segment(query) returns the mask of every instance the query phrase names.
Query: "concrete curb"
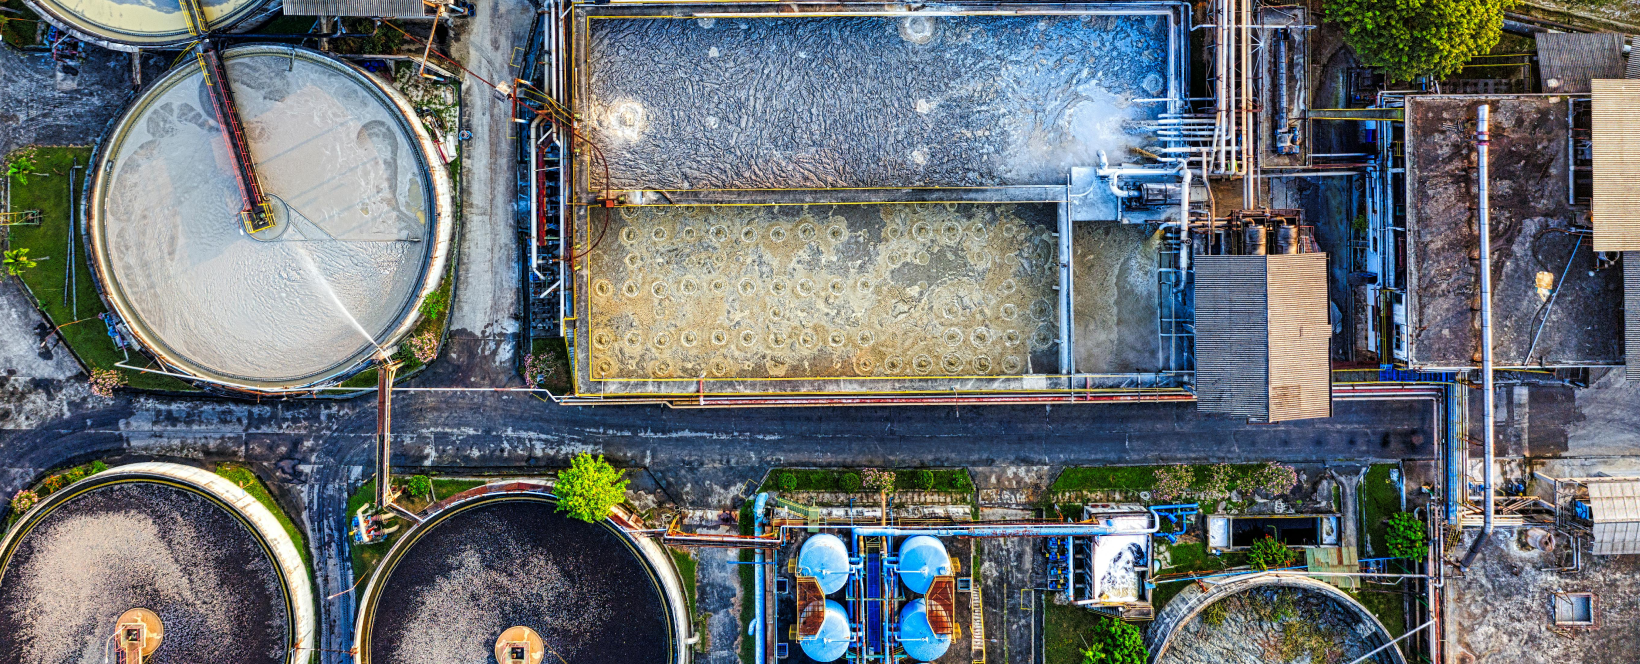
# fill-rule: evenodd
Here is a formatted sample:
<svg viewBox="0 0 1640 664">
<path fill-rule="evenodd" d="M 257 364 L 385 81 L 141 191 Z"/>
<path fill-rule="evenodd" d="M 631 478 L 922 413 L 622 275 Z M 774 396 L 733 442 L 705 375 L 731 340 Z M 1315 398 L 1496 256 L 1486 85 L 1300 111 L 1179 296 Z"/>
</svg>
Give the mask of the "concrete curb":
<svg viewBox="0 0 1640 664">
<path fill-rule="evenodd" d="M 120 466 L 89 476 L 63 488 L 54 493 L 67 495 L 72 487 L 128 476 L 136 478 L 157 476 L 171 479 L 210 495 L 228 506 L 251 527 L 255 535 L 266 544 L 283 578 L 285 592 L 291 607 L 290 623 L 294 637 L 286 660 L 287 664 L 308 664 L 318 643 L 312 581 L 307 568 L 302 561 L 296 545 L 267 508 L 234 483 L 212 472 L 184 465 L 161 462 L 144 462 Z M 55 503 L 48 496 L 22 516 L 17 523 L 24 524 Z M 15 528 L 0 539 L 0 551 L 6 551 L 12 544 L 11 540 L 25 529 Z"/>
</svg>

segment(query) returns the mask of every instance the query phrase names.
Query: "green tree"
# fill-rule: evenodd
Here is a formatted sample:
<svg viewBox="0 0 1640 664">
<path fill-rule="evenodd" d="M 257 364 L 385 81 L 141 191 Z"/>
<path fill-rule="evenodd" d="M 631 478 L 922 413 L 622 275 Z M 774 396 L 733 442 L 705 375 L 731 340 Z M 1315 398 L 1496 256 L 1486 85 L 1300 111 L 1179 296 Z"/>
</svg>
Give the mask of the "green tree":
<svg viewBox="0 0 1640 664">
<path fill-rule="evenodd" d="M 623 471 L 616 469 L 601 456 L 594 457 L 586 452 L 574 456 L 570 468 L 559 473 L 555 485 L 555 492 L 558 498 L 557 511 L 568 512 L 574 518 L 591 523 L 595 523 L 607 517 L 613 507 L 624 501 L 626 489 L 630 481 L 623 478 Z"/>
<path fill-rule="evenodd" d="M 432 487 L 432 481 L 427 475 L 414 475 L 407 479 L 405 485 L 408 492 L 414 496 L 426 496 L 430 495 Z"/>
<path fill-rule="evenodd" d="M 935 476 L 932 470 L 924 469 L 920 469 L 912 472 L 912 482 L 916 489 L 927 491 L 933 489 L 935 482 Z"/>
<path fill-rule="evenodd" d="M 1382 68 L 1392 81 L 1407 81 L 1424 74 L 1440 79 L 1455 73 L 1474 56 L 1489 52 L 1500 39 L 1504 11 L 1514 5 L 1513 0 L 1326 0 L 1325 9 L 1328 20 L 1344 29 L 1346 42 L 1369 65 Z"/>
<path fill-rule="evenodd" d="M 791 471 L 780 471 L 776 473 L 776 485 L 780 490 L 788 492 L 795 491 L 798 485 L 797 477 Z"/>
<path fill-rule="evenodd" d="M 1148 653 L 1143 643 L 1142 635 L 1137 627 L 1115 618 L 1105 617 L 1097 622 L 1087 641 L 1088 647 L 1082 651 L 1084 657 L 1083 664 L 1145 664 L 1148 658 Z"/>
<path fill-rule="evenodd" d="M 29 248 L 19 248 L 5 251 L 3 255 L 3 263 L 9 275 L 19 276 L 27 269 L 37 268 L 37 262 L 28 257 Z"/>
<path fill-rule="evenodd" d="M 1410 512 L 1399 512 L 1388 518 L 1387 541 L 1390 555 L 1397 558 L 1424 559 L 1428 554 L 1427 535 L 1424 523 Z"/>
<path fill-rule="evenodd" d="M 852 492 L 859 491 L 862 485 L 862 481 L 860 475 L 852 472 L 848 472 L 841 475 L 838 479 L 838 487 L 845 492 Z"/>
</svg>

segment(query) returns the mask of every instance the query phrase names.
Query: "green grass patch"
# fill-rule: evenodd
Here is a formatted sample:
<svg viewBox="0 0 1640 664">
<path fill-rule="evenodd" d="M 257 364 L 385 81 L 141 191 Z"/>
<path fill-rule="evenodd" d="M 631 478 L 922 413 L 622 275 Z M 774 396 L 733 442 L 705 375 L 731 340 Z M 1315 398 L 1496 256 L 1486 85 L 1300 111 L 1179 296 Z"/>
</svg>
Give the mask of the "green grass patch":
<svg viewBox="0 0 1640 664">
<path fill-rule="evenodd" d="M 1360 590 L 1346 590 L 1347 593 L 1354 597 L 1383 623 L 1392 638 L 1401 636 L 1406 630 L 1406 621 L 1404 599 L 1400 591 L 1391 587 L 1387 590 L 1379 590 L 1368 584 Z"/>
<path fill-rule="evenodd" d="M 12 153 L 5 162 L 27 155 L 35 164 L 34 173 L 10 177 L 12 211 L 40 210 L 40 226 L 10 226 L 6 241 L 8 249 L 29 248 L 29 257 L 39 263 L 20 276 L 52 324 L 59 327 L 62 338 L 89 368 L 118 370 L 132 388 L 192 392 L 199 390 L 184 381 L 167 376 L 116 368 L 114 363 L 123 361 L 130 365 L 157 368 L 144 354 L 124 352 L 115 347 L 98 315 L 106 311 L 96 289 L 94 276 L 88 262 L 89 255 L 78 232 L 71 237 L 75 247 L 74 280 L 65 271 L 70 243 L 70 207 L 69 172 L 76 160 L 82 169 L 75 174 L 75 196 L 79 193 L 92 152 L 88 147 L 31 147 Z M 72 280 L 75 291 L 64 304 L 64 294 Z"/>
<path fill-rule="evenodd" d="M 39 45 L 35 37 L 41 18 L 20 0 L 4 0 L 0 5 L 12 11 L 0 12 L 0 37 L 5 43 L 15 47 L 21 48 Z"/>
<path fill-rule="evenodd" d="M 749 628 L 755 616 L 755 576 L 752 564 L 737 565 L 742 592 L 741 599 L 740 624 L 741 645 L 739 650 L 740 660 L 745 664 L 753 664 L 755 641 L 748 634 Z M 754 528 L 752 502 L 747 500 L 741 506 L 739 516 L 739 529 L 741 535 L 752 535 Z M 740 549 L 738 557 L 741 562 L 752 562 L 754 558 L 752 551 L 745 549 Z"/>
<path fill-rule="evenodd" d="M 697 562 L 693 554 L 688 550 L 677 548 L 671 548 L 670 552 L 682 582 L 686 594 L 687 608 L 692 621 L 696 611 Z"/>
<path fill-rule="evenodd" d="M 381 541 L 363 545 L 354 543 L 349 538 L 349 552 L 355 581 L 361 583 L 372 572 L 397 540 L 411 525 L 400 519 L 395 521 L 399 526 L 399 530 L 388 535 Z M 432 481 L 433 491 L 438 501 L 468 490 L 486 484 L 487 480 L 469 479 L 447 479 L 434 477 Z M 375 479 L 367 481 L 349 497 L 346 514 L 351 529 L 351 520 L 361 507 L 375 502 Z M 424 497 L 406 497 L 397 502 L 414 512 L 434 502 Z M 396 476 L 401 482 L 404 476 Z"/>
<path fill-rule="evenodd" d="M 1095 625 L 1107 619 L 1105 615 L 1088 609 L 1046 601 L 1044 620 L 1044 664 L 1080 664 L 1084 661 L 1082 651 L 1090 642 L 1087 637 L 1094 632 Z"/>
<path fill-rule="evenodd" d="M 542 377 L 536 386 L 550 391 L 554 394 L 568 394 L 571 389 L 571 371 L 566 340 L 562 337 L 531 339 L 531 355 Z"/>
<path fill-rule="evenodd" d="M 1371 557 L 1383 557 L 1388 555 L 1387 536 L 1387 518 L 1401 510 L 1401 498 L 1399 489 L 1390 477 L 1391 471 L 1399 467 L 1393 464 L 1379 464 L 1371 466 L 1359 486 L 1358 495 L 1361 505 L 1361 533 L 1370 541 L 1373 548 Z M 1362 541 L 1361 557 L 1367 558 L 1366 541 Z"/>
<path fill-rule="evenodd" d="M 263 482 L 249 469 L 241 465 L 223 463 L 218 465 L 215 470 L 216 474 L 234 483 L 249 494 L 270 511 L 296 546 L 304 564 L 311 572 L 312 568 L 311 555 L 304 535 L 276 500 Z"/>
<path fill-rule="evenodd" d="M 783 491 L 778 482 L 782 473 L 790 473 L 795 479 L 795 488 L 791 491 L 841 492 L 840 480 L 845 474 L 852 473 L 858 474 L 858 470 L 842 469 L 776 469 L 768 474 L 759 491 Z M 972 492 L 974 487 L 966 470 L 956 469 L 930 470 L 934 479 L 931 491 L 958 493 Z M 914 474 L 918 469 L 896 469 L 896 491 L 921 490 L 916 487 Z"/>
</svg>

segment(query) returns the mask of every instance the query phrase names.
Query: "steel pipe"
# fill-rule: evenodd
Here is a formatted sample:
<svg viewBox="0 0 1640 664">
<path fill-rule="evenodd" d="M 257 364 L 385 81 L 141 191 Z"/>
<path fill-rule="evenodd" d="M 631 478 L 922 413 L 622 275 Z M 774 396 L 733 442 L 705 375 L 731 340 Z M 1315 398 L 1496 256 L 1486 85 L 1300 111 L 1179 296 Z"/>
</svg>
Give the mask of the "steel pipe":
<svg viewBox="0 0 1640 664">
<path fill-rule="evenodd" d="M 1462 568 L 1467 569 L 1478 555 L 1484 543 L 1490 539 L 1494 529 L 1494 489 L 1495 395 L 1491 319 L 1491 256 L 1489 230 L 1489 105 L 1483 104 L 1477 108 L 1476 125 L 1479 268 L 1482 359 L 1483 421 L 1484 430 L 1483 443 L 1483 523 L 1482 530 L 1462 562 Z"/>
</svg>

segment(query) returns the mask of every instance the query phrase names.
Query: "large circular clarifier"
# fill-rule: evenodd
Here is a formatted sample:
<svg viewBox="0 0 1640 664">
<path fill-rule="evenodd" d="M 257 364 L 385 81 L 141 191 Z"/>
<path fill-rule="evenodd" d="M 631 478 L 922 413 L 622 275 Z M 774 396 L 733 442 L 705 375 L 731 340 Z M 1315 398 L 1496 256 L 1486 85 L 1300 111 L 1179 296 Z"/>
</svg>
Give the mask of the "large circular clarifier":
<svg viewBox="0 0 1640 664">
<path fill-rule="evenodd" d="M 105 47 L 127 50 L 179 45 L 195 38 L 188 30 L 186 16 L 179 0 L 148 0 L 140 2 L 117 0 L 23 0 L 37 13 L 54 23 Z M 269 0 L 199 0 L 211 30 L 225 30 L 243 21 L 268 11 Z"/>
<path fill-rule="evenodd" d="M 490 661 L 497 638 L 511 626 L 526 626 L 538 633 L 548 649 L 546 661 L 623 664 L 635 662 L 663 664 L 674 660 L 675 634 L 655 573 L 631 542 L 607 522 L 588 524 L 554 511 L 554 504 L 543 497 L 505 495 L 451 508 L 407 533 L 378 568 L 362 602 L 357 633 L 360 664 L 440 664 Z"/>
<path fill-rule="evenodd" d="M 130 609 L 145 609 L 163 623 L 163 638 L 148 664 L 192 664 L 227 660 L 252 664 L 291 664 L 308 661 L 308 651 L 291 658 L 292 648 L 312 644 L 297 633 L 312 634 L 309 582 L 295 548 L 286 539 L 274 543 L 253 523 L 275 524 L 274 517 L 235 485 L 205 471 L 169 464 L 139 464 L 155 473 L 120 469 L 99 474 L 58 492 L 26 515 L 0 545 L 0 664 L 98 664 L 114 661 L 116 624 Z M 190 475 L 216 478 L 197 485 L 186 479 Z M 240 508 L 262 511 L 257 517 Z"/>
<path fill-rule="evenodd" d="M 210 106 L 200 67 L 190 64 L 174 69 L 138 98 L 114 129 L 102 148 L 88 216 L 90 245 L 106 299 L 145 348 L 171 367 L 213 381 L 250 389 L 303 387 L 336 378 L 399 340 L 416 323 L 418 302 L 437 286 L 449 244 L 449 180 L 443 168 L 429 168 L 432 144 L 404 97 L 370 75 L 317 52 L 285 46 L 249 46 L 225 50 L 223 57 L 260 182 L 271 200 L 277 227 L 250 237 L 239 215 L 243 202 L 227 142 Z"/>
</svg>

